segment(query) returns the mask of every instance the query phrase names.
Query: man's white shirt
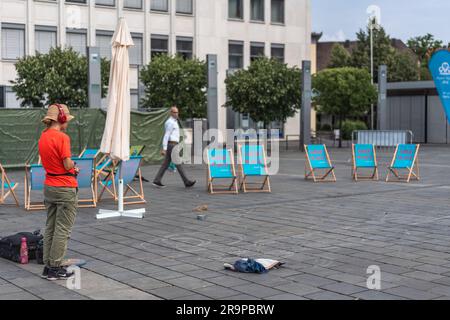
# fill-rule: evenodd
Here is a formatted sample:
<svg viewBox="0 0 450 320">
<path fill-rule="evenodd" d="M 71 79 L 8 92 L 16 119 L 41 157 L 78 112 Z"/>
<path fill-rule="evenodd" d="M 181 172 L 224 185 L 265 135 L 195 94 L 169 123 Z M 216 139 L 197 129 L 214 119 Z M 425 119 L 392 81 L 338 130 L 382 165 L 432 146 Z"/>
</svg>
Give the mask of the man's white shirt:
<svg viewBox="0 0 450 320">
<path fill-rule="evenodd" d="M 170 141 L 179 142 L 180 136 L 180 131 L 179 127 L 178 122 L 175 118 L 171 117 L 165 122 L 165 134 L 163 140 L 163 150 L 167 150 L 168 142 Z"/>
</svg>

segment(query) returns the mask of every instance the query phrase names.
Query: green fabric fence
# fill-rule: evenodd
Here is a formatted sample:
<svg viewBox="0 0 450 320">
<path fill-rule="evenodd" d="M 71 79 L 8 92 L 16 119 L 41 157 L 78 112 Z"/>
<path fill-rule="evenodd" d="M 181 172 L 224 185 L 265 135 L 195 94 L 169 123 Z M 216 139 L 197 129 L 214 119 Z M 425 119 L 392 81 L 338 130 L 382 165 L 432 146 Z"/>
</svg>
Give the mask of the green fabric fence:
<svg viewBox="0 0 450 320">
<path fill-rule="evenodd" d="M 46 113 L 46 109 L 0 109 L 0 163 L 6 167 L 22 167 L 27 163 L 36 163 L 38 159 L 38 141 L 41 133 L 45 128 L 41 121 Z M 164 133 L 164 123 L 169 115 L 168 109 L 160 109 L 148 112 L 131 111 L 131 130 L 130 145 L 145 145 L 143 156 L 147 163 L 155 163 L 162 160 L 160 153 L 161 143 Z M 71 109 L 71 113 L 76 117 L 69 125 L 68 133 L 71 138 L 72 153 L 77 156 L 85 147 L 92 148 L 99 148 L 103 132 L 107 112 L 99 109 Z"/>
</svg>

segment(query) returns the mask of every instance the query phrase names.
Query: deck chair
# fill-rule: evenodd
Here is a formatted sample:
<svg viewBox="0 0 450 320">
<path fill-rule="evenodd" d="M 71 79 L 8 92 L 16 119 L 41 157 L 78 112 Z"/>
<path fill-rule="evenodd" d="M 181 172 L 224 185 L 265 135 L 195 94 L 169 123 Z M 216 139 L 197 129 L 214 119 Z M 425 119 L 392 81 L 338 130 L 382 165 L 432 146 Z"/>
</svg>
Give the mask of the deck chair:
<svg viewBox="0 0 450 320">
<path fill-rule="evenodd" d="M 332 166 L 327 149 L 325 145 L 304 145 L 306 158 L 305 167 L 305 179 L 307 180 L 312 178 L 314 182 L 336 182 L 336 177 L 334 171 L 334 166 Z"/>
<path fill-rule="evenodd" d="M 95 177 L 94 172 L 94 158 L 71 158 L 76 164 L 80 171 L 77 177 L 78 185 L 78 189 L 89 189 L 92 197 L 88 198 L 79 198 L 78 203 L 78 207 L 85 208 L 96 207 L 95 185 L 96 185 Z"/>
<path fill-rule="evenodd" d="M 32 192 L 35 191 L 40 191 L 41 196 L 44 188 L 45 175 L 45 171 L 42 165 L 38 164 L 32 164 L 25 167 L 25 209 L 29 211 L 32 210 L 44 210 L 45 206 L 43 200 L 39 202 L 34 202 L 31 200 Z"/>
<path fill-rule="evenodd" d="M 231 149 L 207 149 L 207 191 L 211 194 L 230 194 L 238 194 L 237 176 L 236 174 L 233 154 Z M 230 179 L 232 183 L 225 185 L 214 185 L 214 181 L 220 179 Z"/>
<path fill-rule="evenodd" d="M 240 181 L 240 188 L 244 193 L 251 192 L 271 192 L 270 182 L 266 160 L 265 150 L 263 145 L 249 145 L 239 144 L 238 149 Z M 250 177 L 263 177 L 263 182 L 249 182 L 246 180 Z M 250 187 L 256 185 L 260 187 Z"/>
<path fill-rule="evenodd" d="M 79 158 L 91 158 L 96 159 L 100 152 L 100 150 L 98 149 L 90 149 L 84 148 L 83 150 L 78 157 Z"/>
<path fill-rule="evenodd" d="M 378 169 L 375 146 L 371 144 L 352 144 L 352 177 L 354 181 L 363 180 L 372 180 L 379 181 Z M 372 173 L 369 175 L 365 175 L 359 174 L 358 169 L 371 169 Z"/>
<path fill-rule="evenodd" d="M 17 206 L 19 206 L 19 202 L 15 192 L 16 187 L 17 189 L 18 183 L 12 182 L 8 177 L 5 170 L 4 169 L 0 163 L 0 171 L 1 177 L 0 184 L 0 204 L 4 204 L 5 201 L 8 196 L 12 195 L 14 199 Z"/>
<path fill-rule="evenodd" d="M 397 146 L 391 163 L 388 167 L 388 173 L 386 178 L 386 182 L 389 182 L 390 175 L 393 174 L 398 182 L 405 182 L 409 183 L 411 179 L 415 180 L 419 180 L 419 166 L 418 155 L 420 144 L 399 144 Z M 407 175 L 401 175 L 400 170 L 407 171 Z"/>
<path fill-rule="evenodd" d="M 121 172 L 124 184 L 127 188 L 124 188 L 124 204 L 135 204 L 146 203 L 142 182 L 140 166 L 142 161 L 142 156 L 133 156 L 127 161 L 120 161 L 117 166 L 117 170 L 111 170 L 110 174 L 108 175 L 107 179 L 98 181 L 102 188 L 101 192 L 97 200 L 100 201 L 105 191 L 111 195 L 116 202 L 118 199 L 117 191 L 119 179 Z M 139 191 L 136 191 L 132 186 L 135 175 L 139 175 Z M 132 195 L 127 196 L 128 191 L 132 193 Z"/>
<path fill-rule="evenodd" d="M 145 145 L 135 145 L 130 147 L 130 156 L 140 156 L 145 148 Z"/>
<path fill-rule="evenodd" d="M 130 156 L 138 156 L 142 155 L 143 150 L 145 149 L 145 145 L 136 145 L 130 147 Z M 151 182 L 143 176 L 141 176 L 142 181 L 147 182 Z M 140 178 L 137 176 L 136 175 L 135 180 L 137 180 Z"/>
</svg>

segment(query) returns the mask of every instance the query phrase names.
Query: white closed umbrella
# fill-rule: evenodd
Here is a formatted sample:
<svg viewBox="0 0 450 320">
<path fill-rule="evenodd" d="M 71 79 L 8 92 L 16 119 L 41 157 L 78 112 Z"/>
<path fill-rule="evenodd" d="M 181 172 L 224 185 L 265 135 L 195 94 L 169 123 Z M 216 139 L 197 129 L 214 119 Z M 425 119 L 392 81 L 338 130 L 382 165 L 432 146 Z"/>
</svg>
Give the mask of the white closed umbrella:
<svg viewBox="0 0 450 320">
<path fill-rule="evenodd" d="M 112 39 L 112 56 L 109 83 L 108 94 L 107 98 L 108 106 L 105 127 L 100 148 L 101 153 L 108 154 L 113 160 L 118 160 L 125 161 L 129 160 L 130 140 L 130 98 L 129 75 L 129 57 L 128 48 L 134 44 L 125 19 L 121 17 Z M 118 211 L 104 210 L 100 210 L 97 219 L 121 216 L 125 216 L 142 218 L 146 209 L 141 209 L 126 211 L 123 208 L 123 188 L 122 169 L 119 178 L 118 196 L 119 204 Z"/>
</svg>

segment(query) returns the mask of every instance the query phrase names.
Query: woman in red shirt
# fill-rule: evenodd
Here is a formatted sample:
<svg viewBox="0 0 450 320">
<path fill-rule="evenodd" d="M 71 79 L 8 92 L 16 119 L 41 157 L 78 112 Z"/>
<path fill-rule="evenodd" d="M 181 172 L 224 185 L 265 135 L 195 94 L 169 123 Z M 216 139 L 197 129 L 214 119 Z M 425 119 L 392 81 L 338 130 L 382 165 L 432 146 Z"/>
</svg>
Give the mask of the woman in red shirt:
<svg viewBox="0 0 450 320">
<path fill-rule="evenodd" d="M 47 114 L 42 121 L 47 127 L 42 133 L 39 142 L 39 152 L 43 166 L 46 172 L 46 177 L 44 185 L 44 202 L 47 209 L 47 215 L 46 228 L 44 238 L 44 261 L 45 265 L 42 277 L 50 280 L 67 279 L 74 274 L 69 272 L 61 265 L 67 250 L 67 245 L 77 212 L 78 192 L 78 186 L 76 176 L 79 170 L 71 159 L 70 137 L 65 133 L 69 123 L 74 117 L 71 115 L 67 106 L 63 104 L 54 104 L 49 106 Z"/>
</svg>

